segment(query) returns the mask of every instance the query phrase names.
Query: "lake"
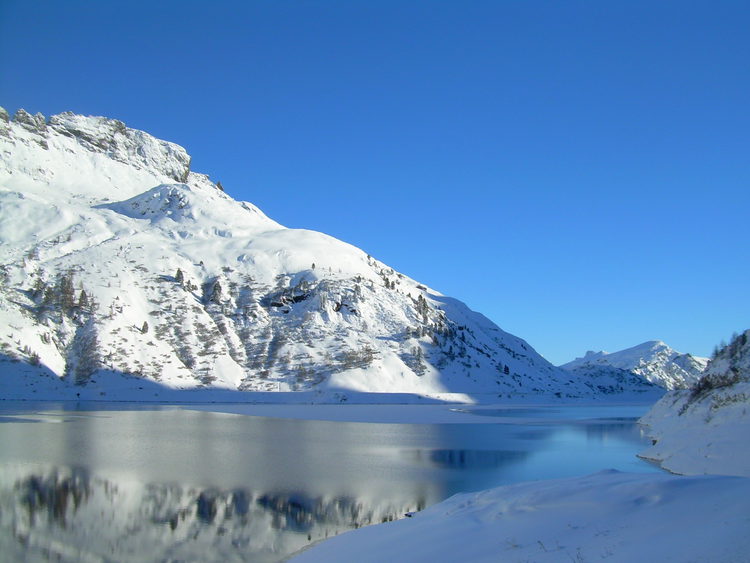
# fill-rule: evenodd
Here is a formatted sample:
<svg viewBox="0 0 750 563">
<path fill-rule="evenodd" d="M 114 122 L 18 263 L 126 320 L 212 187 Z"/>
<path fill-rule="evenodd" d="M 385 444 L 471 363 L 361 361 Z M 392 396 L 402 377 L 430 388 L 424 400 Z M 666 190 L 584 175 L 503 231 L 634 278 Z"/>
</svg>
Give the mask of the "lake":
<svg viewBox="0 0 750 563">
<path fill-rule="evenodd" d="M 397 519 L 458 493 L 522 481 L 581 475 L 611 468 L 647 473 L 660 470 L 634 456 L 648 445 L 635 420 L 649 409 L 645 406 L 470 407 L 464 406 L 403 407 L 413 413 L 428 408 L 450 421 L 450 410 L 464 417 L 462 423 L 414 424 L 304 420 L 212 412 L 213 406 L 33 403 L 0 402 L 0 549 L 9 560 L 27 558 L 96 561 L 279 561 L 311 542 L 361 526 Z"/>
</svg>

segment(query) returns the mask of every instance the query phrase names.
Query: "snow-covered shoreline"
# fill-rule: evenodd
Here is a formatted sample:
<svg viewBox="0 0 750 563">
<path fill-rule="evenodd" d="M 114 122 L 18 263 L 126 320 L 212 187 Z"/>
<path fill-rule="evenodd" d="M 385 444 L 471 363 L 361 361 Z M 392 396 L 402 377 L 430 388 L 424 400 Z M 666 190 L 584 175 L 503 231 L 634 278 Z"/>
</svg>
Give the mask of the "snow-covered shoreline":
<svg viewBox="0 0 750 563">
<path fill-rule="evenodd" d="M 95 400 L 67 395 L 55 397 L 24 396 L 20 398 L 0 397 L 0 412 L 27 412 L 31 409 L 45 410 L 72 405 L 81 410 L 101 410 L 177 408 L 238 415 L 303 420 L 397 424 L 513 424 L 534 422 L 547 424 L 598 421 L 610 419 L 609 409 L 616 408 L 634 419 L 640 417 L 649 407 L 648 403 L 633 401 L 549 400 L 543 401 L 536 397 L 522 397 L 512 401 L 499 401 L 495 395 L 490 396 L 455 394 L 443 394 L 429 397 L 405 394 L 354 393 L 341 391 L 325 393 L 245 393 L 245 397 L 237 397 L 237 392 L 229 391 L 204 390 L 177 392 L 147 401 L 140 400 L 136 394 L 129 398 L 126 394 L 117 399 Z M 576 420 L 585 415 L 586 420 Z"/>
<path fill-rule="evenodd" d="M 750 434 L 750 330 L 735 337 L 731 343 L 716 353 L 698 384 L 689 391 L 672 391 L 663 397 L 640 422 L 647 428 L 647 433 L 653 438 L 653 445 L 641 454 L 643 458 L 656 461 L 669 471 L 685 474 L 714 474 L 750 476 L 750 452 L 747 447 Z"/>
<path fill-rule="evenodd" d="M 640 454 L 642 458 L 657 462 L 666 470 L 680 474 L 712 474 L 750 476 L 750 452 L 747 447 L 750 434 L 750 406 L 746 400 L 750 395 L 750 383 L 742 382 L 730 388 L 718 390 L 708 397 L 697 398 L 688 391 L 673 391 L 659 401 L 640 422 L 654 441 L 652 446 Z M 739 401 L 737 397 L 745 397 Z"/>
</svg>

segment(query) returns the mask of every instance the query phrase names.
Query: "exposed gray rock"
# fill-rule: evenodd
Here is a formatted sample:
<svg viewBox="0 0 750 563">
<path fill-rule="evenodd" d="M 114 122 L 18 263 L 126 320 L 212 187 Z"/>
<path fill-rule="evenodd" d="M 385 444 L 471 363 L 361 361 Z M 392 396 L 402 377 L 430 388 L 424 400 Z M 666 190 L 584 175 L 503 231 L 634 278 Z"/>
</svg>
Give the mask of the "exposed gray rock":
<svg viewBox="0 0 750 563">
<path fill-rule="evenodd" d="M 10 119 L 8 112 L 4 108 L 0 107 L 0 135 L 10 138 L 10 129 L 9 125 Z"/>
<path fill-rule="evenodd" d="M 128 128 L 122 121 L 101 117 L 76 115 L 70 111 L 50 117 L 49 127 L 56 132 L 66 136 L 73 137 L 87 150 L 104 153 L 113 159 L 136 167 L 157 170 L 166 174 L 177 182 L 186 182 L 190 171 L 190 158 L 185 149 L 176 144 L 154 138 L 145 132 Z"/>
<path fill-rule="evenodd" d="M 32 115 L 23 109 L 19 109 L 14 116 L 13 121 L 17 123 L 29 131 L 43 135 L 46 134 L 46 124 L 44 116 L 40 113 Z"/>
</svg>

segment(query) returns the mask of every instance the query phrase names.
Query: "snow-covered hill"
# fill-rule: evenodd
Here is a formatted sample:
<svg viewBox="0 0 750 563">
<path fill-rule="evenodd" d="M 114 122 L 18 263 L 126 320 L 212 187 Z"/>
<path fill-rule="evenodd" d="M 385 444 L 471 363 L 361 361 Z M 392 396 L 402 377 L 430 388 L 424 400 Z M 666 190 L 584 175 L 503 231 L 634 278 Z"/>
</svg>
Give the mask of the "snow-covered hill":
<svg viewBox="0 0 750 563">
<path fill-rule="evenodd" d="M 505 332 L 483 316 L 396 271 L 359 249 L 316 231 L 283 228 L 250 203 L 234 201 L 206 176 L 189 171 L 190 159 L 184 148 L 129 128 L 117 120 L 64 113 L 48 119 L 19 110 L 12 119 L 0 108 L 0 357 L 5 395 L 25 396 L 36 391 L 76 387 L 109 398 L 114 378 L 137 389 L 145 379 L 170 388 L 219 387 L 232 390 L 287 391 L 326 389 L 427 394 L 447 392 L 581 396 L 625 391 L 651 399 L 649 386 L 604 385 L 552 366 L 523 340 Z"/>
<path fill-rule="evenodd" d="M 640 422 L 649 427 L 649 433 L 654 440 L 654 445 L 640 455 L 645 458 L 654 459 L 671 471 L 688 474 L 711 473 L 750 476 L 750 452 L 747 447 L 750 430 L 750 329 L 734 338 L 730 344 L 718 352 L 710 362 L 702 378 L 691 390 L 672 391 L 661 399 Z"/>
<path fill-rule="evenodd" d="M 650 341 L 621 351 L 612 353 L 590 351 L 581 357 L 559 367 L 578 374 L 595 377 L 596 374 L 614 376 L 618 374 L 626 380 L 633 374 L 663 388 L 670 389 L 688 388 L 697 382 L 706 366 L 708 359 L 679 353 L 660 341 Z"/>
</svg>

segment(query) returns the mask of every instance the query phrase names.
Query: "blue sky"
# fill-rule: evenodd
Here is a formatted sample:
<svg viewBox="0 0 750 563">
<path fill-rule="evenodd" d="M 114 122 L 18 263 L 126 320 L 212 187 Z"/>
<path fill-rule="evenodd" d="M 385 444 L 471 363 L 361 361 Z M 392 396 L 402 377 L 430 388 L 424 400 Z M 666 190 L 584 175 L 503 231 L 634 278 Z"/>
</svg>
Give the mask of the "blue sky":
<svg viewBox="0 0 750 563">
<path fill-rule="evenodd" d="M 720 340 L 749 327 L 750 237 L 750 6 L 747 2 L 529 1 L 341 1 L 152 2 L 3 0 L 0 5 L 0 105 L 12 112 L 20 107 L 47 115 L 66 111 L 109 116 L 186 147 L 193 157 L 193 169 L 220 181 L 233 197 L 253 202 L 283 225 L 323 231 L 358 246 L 397 269 L 483 312 L 503 329 L 523 337 L 554 364 L 567 361 L 589 349 L 617 350 L 657 338 L 679 350 L 707 356 Z"/>
</svg>

